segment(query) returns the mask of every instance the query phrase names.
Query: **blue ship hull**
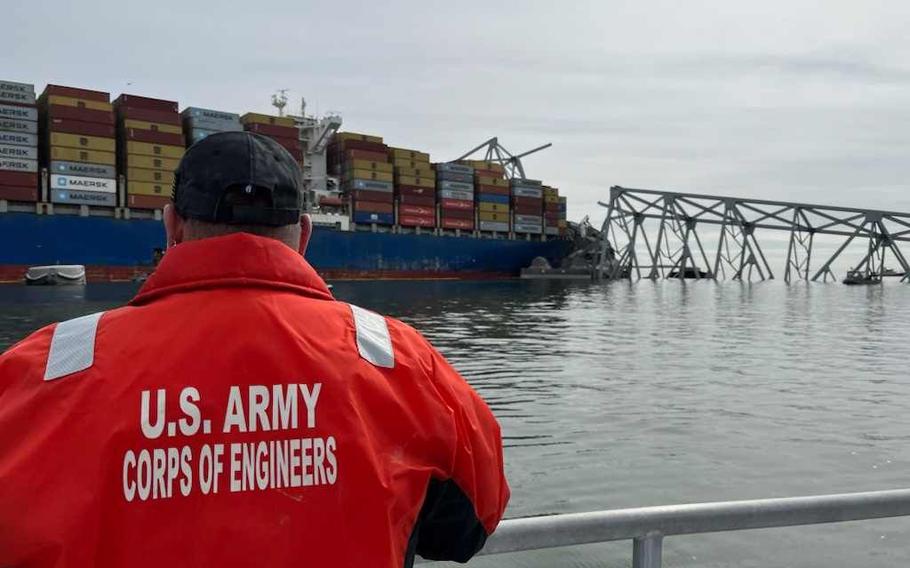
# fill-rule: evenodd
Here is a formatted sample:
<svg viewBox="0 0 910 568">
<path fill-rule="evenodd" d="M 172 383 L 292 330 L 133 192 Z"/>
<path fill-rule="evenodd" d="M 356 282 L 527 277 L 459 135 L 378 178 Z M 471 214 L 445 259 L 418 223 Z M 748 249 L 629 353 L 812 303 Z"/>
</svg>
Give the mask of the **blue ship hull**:
<svg viewBox="0 0 910 568">
<path fill-rule="evenodd" d="M 514 277 L 537 256 L 544 257 L 556 264 L 569 252 L 569 243 L 563 240 L 533 241 L 423 235 L 356 232 L 316 227 L 305 257 L 327 279 L 354 278 L 471 278 Z M 0 241 L 6 245 L 0 248 L 0 280 L 20 281 L 24 267 L 47 264 L 82 264 L 88 267 L 87 275 L 90 280 L 126 279 L 146 271 L 153 263 L 154 251 L 166 246 L 162 222 L 150 220 L 131 220 L 63 215 L 38 215 L 26 213 L 0 213 Z"/>
</svg>

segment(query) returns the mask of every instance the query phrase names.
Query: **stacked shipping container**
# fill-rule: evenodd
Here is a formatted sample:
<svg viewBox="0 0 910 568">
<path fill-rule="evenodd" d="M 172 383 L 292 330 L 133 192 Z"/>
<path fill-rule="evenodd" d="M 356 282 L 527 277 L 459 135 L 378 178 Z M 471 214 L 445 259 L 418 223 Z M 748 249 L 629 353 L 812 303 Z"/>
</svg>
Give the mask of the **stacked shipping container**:
<svg viewBox="0 0 910 568">
<path fill-rule="evenodd" d="M 30 84 L 4 81 L 0 81 L 0 200 L 33 202 L 38 200 L 38 117 L 34 86 Z"/>
<path fill-rule="evenodd" d="M 41 139 L 43 154 L 42 163 L 50 173 L 48 198 L 51 203 L 101 206 L 117 206 L 116 159 L 116 142 L 113 113 L 109 94 L 105 92 L 57 85 L 47 85 L 38 101 Z"/>
<path fill-rule="evenodd" d="M 117 116 L 120 147 L 120 172 L 126 174 L 127 192 L 127 207 L 145 209 L 161 209 L 171 198 L 175 171 L 184 152 L 184 140 L 177 102 L 126 94 L 122 94 L 113 102 Z"/>
<path fill-rule="evenodd" d="M 453 163 L 440 163 L 435 165 L 436 175 L 436 184 L 440 215 L 439 226 L 445 229 L 474 230 L 475 225 L 474 202 L 474 168 L 468 165 Z"/>
<path fill-rule="evenodd" d="M 336 133 L 329 147 L 329 171 L 341 175 L 342 189 L 352 206 L 352 222 L 360 224 L 394 225 L 394 165 L 389 160 L 389 149 L 381 137 L 348 132 Z"/>
<path fill-rule="evenodd" d="M 490 162 L 479 162 L 475 171 L 475 191 L 477 195 L 478 207 L 479 230 L 487 232 L 497 232 L 508 233 L 511 228 L 510 197 L 509 181 L 504 177 L 504 169 L 501 165 Z"/>
<path fill-rule="evenodd" d="M 303 153 L 299 130 L 296 126 L 293 118 L 287 117 L 279 117 L 255 113 L 248 113 L 239 118 L 244 130 L 266 136 L 276 141 L 294 157 L 298 163 L 303 164 Z"/>
<path fill-rule="evenodd" d="M 513 232 L 527 234 L 543 234 L 543 195 L 542 182 L 537 180 L 523 179 L 512 179 L 511 184 L 513 219 Z"/>
<path fill-rule="evenodd" d="M 547 186 L 543 186 L 544 209 L 543 213 L 544 221 L 544 230 L 547 235 L 561 235 L 559 226 L 560 214 L 560 198 L 558 193 L 558 189 Z"/>
<path fill-rule="evenodd" d="M 181 114 L 187 147 L 203 139 L 209 135 L 217 132 L 236 131 L 242 131 L 243 127 L 237 114 L 195 107 L 187 107 Z"/>
<path fill-rule="evenodd" d="M 390 148 L 389 153 L 394 169 L 395 193 L 397 202 L 398 224 L 407 227 L 433 228 L 437 226 L 436 213 L 436 193 L 435 189 L 436 175 L 430 164 L 430 157 L 427 153 L 401 148 Z"/>
</svg>

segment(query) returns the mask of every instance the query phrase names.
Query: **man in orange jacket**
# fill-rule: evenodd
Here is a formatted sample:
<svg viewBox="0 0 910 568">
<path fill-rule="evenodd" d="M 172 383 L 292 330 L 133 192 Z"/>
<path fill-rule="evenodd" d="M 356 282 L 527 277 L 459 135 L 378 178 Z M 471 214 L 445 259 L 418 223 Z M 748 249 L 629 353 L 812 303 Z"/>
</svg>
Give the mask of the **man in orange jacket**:
<svg viewBox="0 0 910 568">
<path fill-rule="evenodd" d="M 483 401 L 422 335 L 400 322 L 336 300 L 302 256 L 312 228 L 301 212 L 299 170 L 292 157 L 274 141 L 247 132 L 214 134 L 189 149 L 177 170 L 173 204 L 164 211 L 169 248 L 159 267 L 128 306 L 71 320 L 41 329 L 0 356 L 0 566 L 155 566 L 326 566 L 395 568 L 412 565 L 415 553 L 427 558 L 466 561 L 480 549 L 501 518 L 510 494 L 504 476 L 499 425 Z"/>
</svg>

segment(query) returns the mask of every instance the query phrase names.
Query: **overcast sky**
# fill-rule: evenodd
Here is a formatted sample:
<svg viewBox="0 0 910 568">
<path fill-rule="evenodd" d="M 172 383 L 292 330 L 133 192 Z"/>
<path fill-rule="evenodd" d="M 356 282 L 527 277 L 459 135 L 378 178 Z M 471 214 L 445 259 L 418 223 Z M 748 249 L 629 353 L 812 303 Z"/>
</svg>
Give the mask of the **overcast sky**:
<svg viewBox="0 0 910 568">
<path fill-rule="evenodd" d="M 571 2 L 417 1 L 235 2 L 200 0 L 144 2 L 30 0 L 6 3 L 0 73 L 4 79 L 35 83 L 39 93 L 47 82 L 173 99 L 183 106 L 200 106 L 237 112 L 270 112 L 269 97 L 278 88 L 289 88 L 294 108 L 305 95 L 312 111 L 338 110 L 344 117 L 344 129 L 382 135 L 388 144 L 429 151 L 434 161 L 450 160 L 493 135 L 514 153 L 551 141 L 554 147 L 525 160 L 527 175 L 559 187 L 569 198 L 569 217 L 576 220 L 588 213 L 599 222 L 605 215 L 595 202 L 606 199 L 611 185 L 910 210 L 910 33 L 910 3 L 863 1 L 579 1 Z"/>
</svg>

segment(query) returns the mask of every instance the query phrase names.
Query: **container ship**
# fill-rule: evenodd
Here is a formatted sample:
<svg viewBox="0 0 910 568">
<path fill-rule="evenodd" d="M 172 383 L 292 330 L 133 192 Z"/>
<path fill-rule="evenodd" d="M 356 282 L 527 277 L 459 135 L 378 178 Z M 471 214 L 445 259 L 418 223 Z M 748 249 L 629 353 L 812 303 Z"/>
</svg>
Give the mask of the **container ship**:
<svg viewBox="0 0 910 568">
<path fill-rule="evenodd" d="M 88 281 L 126 281 L 149 274 L 166 249 L 161 210 L 170 199 L 176 166 L 187 147 L 215 132 L 244 130 L 271 137 L 288 150 L 301 164 L 307 209 L 315 224 L 306 258 L 325 279 L 511 278 L 539 256 L 557 267 L 573 247 L 567 235 L 566 200 L 556 188 L 526 177 L 520 159 L 504 152 L 495 139 L 490 141 L 485 158 L 432 163 L 428 152 L 388 145 L 381 136 L 340 131 L 341 115 L 308 116 L 303 101 L 299 117 L 283 114 L 287 99 L 282 91 L 272 99 L 278 114 L 236 113 L 197 107 L 180 109 L 177 102 L 124 93 L 112 100 L 108 92 L 49 83 L 39 96 L 32 84 L 0 80 L 0 238 L 9 245 L 0 249 L 0 281 L 21 282 L 29 265 L 84 264 Z"/>
</svg>

